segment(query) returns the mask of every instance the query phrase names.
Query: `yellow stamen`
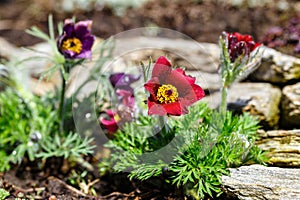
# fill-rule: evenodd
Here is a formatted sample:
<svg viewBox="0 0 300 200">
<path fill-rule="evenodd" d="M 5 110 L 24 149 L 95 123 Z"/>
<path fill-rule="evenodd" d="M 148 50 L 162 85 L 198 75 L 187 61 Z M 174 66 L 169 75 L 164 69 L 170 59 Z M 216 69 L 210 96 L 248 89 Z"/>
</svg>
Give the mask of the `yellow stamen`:
<svg viewBox="0 0 300 200">
<path fill-rule="evenodd" d="M 68 38 L 70 39 L 65 40 L 62 45 L 62 50 L 68 50 L 74 52 L 78 54 L 82 51 L 82 44 L 80 40 L 76 38 Z"/>
<path fill-rule="evenodd" d="M 121 119 L 119 115 L 117 114 L 114 115 L 114 120 L 117 122 L 119 122 Z"/>
<path fill-rule="evenodd" d="M 158 89 L 156 96 L 157 100 L 161 103 L 172 103 L 177 101 L 178 99 L 178 93 L 176 87 L 170 84 L 165 84 L 161 86 Z"/>
</svg>

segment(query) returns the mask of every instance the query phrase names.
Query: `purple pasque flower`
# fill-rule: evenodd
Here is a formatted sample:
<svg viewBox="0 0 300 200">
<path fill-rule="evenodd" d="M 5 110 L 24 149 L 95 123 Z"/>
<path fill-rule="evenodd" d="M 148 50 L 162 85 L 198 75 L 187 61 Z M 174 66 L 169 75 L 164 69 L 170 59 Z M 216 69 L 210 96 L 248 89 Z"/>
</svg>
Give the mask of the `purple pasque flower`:
<svg viewBox="0 0 300 200">
<path fill-rule="evenodd" d="M 58 38 L 57 44 L 59 52 L 67 59 L 91 59 L 92 54 L 91 49 L 95 40 L 95 36 L 91 35 L 91 31 L 92 21 L 90 20 L 84 21 L 80 21 L 75 24 L 74 23 L 72 19 L 66 19 L 64 22 L 63 31 L 62 36 L 61 34 Z"/>
<path fill-rule="evenodd" d="M 136 75 L 121 73 L 116 73 L 111 75 L 110 75 L 109 79 L 112 85 L 115 89 L 120 89 L 128 91 L 132 93 L 133 95 L 133 89 L 130 85 L 140 79 L 140 75 Z"/>
</svg>

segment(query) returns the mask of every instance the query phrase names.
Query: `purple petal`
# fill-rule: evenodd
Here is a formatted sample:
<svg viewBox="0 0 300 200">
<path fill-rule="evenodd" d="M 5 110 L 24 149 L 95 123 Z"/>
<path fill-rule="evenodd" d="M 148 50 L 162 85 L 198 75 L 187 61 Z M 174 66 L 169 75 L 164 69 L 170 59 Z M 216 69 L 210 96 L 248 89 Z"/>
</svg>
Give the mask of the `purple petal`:
<svg viewBox="0 0 300 200">
<path fill-rule="evenodd" d="M 121 79 L 124 75 L 126 73 L 116 73 L 111 75 L 110 75 L 109 79 L 111 83 L 113 86 L 114 88 L 117 84 Z"/>
<path fill-rule="evenodd" d="M 132 83 L 138 81 L 140 79 L 141 75 L 137 75 L 127 74 L 127 75 L 129 78 L 129 82 Z"/>
<path fill-rule="evenodd" d="M 91 50 L 85 50 L 87 51 L 83 51 L 79 54 L 74 57 L 76 58 L 91 59 L 92 59 L 92 54 Z"/>
<path fill-rule="evenodd" d="M 91 34 L 91 29 L 92 21 L 81 21 L 75 24 L 75 37 L 80 38 L 78 39 L 83 40 L 86 36 L 90 36 Z"/>
<path fill-rule="evenodd" d="M 81 40 L 83 52 L 85 50 L 91 50 L 92 47 L 95 40 L 95 37 L 91 35 L 89 35 L 85 37 Z"/>
<path fill-rule="evenodd" d="M 75 58 L 76 57 L 76 53 L 72 51 L 68 50 L 64 50 L 63 52 L 62 50 L 63 55 L 67 58 Z"/>
<path fill-rule="evenodd" d="M 75 30 L 78 31 L 79 31 L 79 29 L 83 28 L 87 30 L 89 33 L 91 30 L 92 24 L 92 20 L 87 20 L 85 21 L 80 21 L 75 24 Z"/>
<path fill-rule="evenodd" d="M 112 74 L 109 79 L 110 79 L 110 81 L 113 86 L 113 87 L 117 88 L 129 86 L 134 82 L 136 82 L 140 77 L 140 75 L 136 76 L 131 74 L 119 73 L 115 73 L 117 74 Z"/>
<path fill-rule="evenodd" d="M 66 19 L 64 22 L 63 30 L 64 34 L 66 34 L 67 37 L 72 37 L 74 36 L 74 32 L 75 28 L 74 29 L 74 24 L 73 20 L 69 19 Z"/>
<path fill-rule="evenodd" d="M 131 91 L 119 89 L 116 91 L 117 97 L 118 95 L 119 100 L 124 106 L 129 107 L 133 107 L 134 105 L 134 98 L 133 93 L 129 92 Z"/>
</svg>

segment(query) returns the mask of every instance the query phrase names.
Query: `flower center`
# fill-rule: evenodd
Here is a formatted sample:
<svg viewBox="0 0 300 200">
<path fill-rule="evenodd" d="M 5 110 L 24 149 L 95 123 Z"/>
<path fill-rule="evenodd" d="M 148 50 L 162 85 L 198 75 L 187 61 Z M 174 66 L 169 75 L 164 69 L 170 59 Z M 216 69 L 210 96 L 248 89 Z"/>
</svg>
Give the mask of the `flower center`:
<svg viewBox="0 0 300 200">
<path fill-rule="evenodd" d="M 113 117 L 116 123 L 118 123 L 121 119 L 119 115 L 117 114 L 116 113 Z"/>
<path fill-rule="evenodd" d="M 78 54 L 82 51 L 82 45 L 81 41 L 77 38 L 70 38 L 66 40 L 65 40 L 62 45 L 62 50 L 68 50 L 74 52 Z"/>
<path fill-rule="evenodd" d="M 158 89 L 156 96 L 157 100 L 161 103 L 172 103 L 177 101 L 178 99 L 178 93 L 176 87 L 170 84 L 165 84 L 161 86 Z"/>
</svg>

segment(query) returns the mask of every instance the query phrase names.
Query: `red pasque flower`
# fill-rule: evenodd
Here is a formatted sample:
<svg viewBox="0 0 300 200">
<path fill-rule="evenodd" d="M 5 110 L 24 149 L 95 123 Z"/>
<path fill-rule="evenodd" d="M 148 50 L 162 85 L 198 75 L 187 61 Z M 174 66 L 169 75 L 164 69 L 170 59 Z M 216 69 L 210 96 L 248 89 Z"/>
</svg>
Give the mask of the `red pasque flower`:
<svg viewBox="0 0 300 200">
<path fill-rule="evenodd" d="M 61 34 L 59 37 L 57 43 L 58 49 L 61 54 L 64 55 L 65 58 L 70 59 L 84 59 L 88 58 L 91 59 L 92 53 L 91 54 L 91 49 L 95 40 L 95 36 L 91 34 L 91 29 L 92 21 L 89 20 L 85 21 L 80 21 L 75 24 L 74 23 L 72 19 L 66 19 L 64 23 L 62 36 Z"/>
<path fill-rule="evenodd" d="M 161 56 L 156 62 L 153 69 L 151 78 L 144 86 L 147 91 L 149 91 L 150 95 L 148 99 L 148 114 L 151 115 L 155 114 L 162 116 L 167 115 L 173 115 L 178 116 L 188 113 L 187 107 L 199 100 L 205 96 L 204 90 L 200 86 L 195 84 L 195 78 L 190 76 L 186 75 L 183 69 L 177 69 L 173 70 L 169 61 L 165 57 Z"/>
<path fill-rule="evenodd" d="M 228 44 L 227 48 L 229 53 L 231 62 L 234 62 L 238 57 L 242 55 L 249 56 L 252 51 L 256 48 L 262 44 L 254 42 L 252 36 L 245 34 L 247 35 L 243 35 L 237 32 L 233 32 L 235 33 L 225 33 L 227 36 Z"/>
</svg>

